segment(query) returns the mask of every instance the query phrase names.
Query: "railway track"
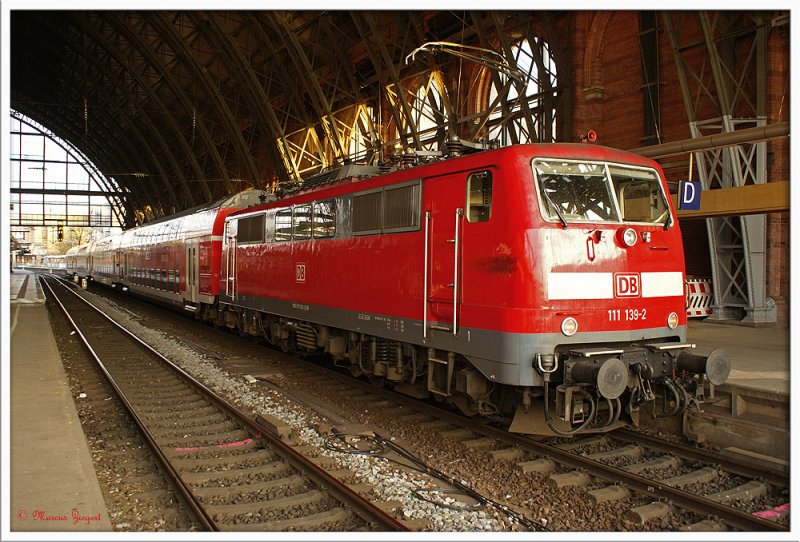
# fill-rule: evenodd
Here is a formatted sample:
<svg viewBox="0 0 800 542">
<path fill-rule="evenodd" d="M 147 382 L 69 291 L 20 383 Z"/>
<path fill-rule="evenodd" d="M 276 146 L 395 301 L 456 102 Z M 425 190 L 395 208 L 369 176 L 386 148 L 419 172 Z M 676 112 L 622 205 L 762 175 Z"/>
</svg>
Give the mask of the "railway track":
<svg viewBox="0 0 800 542">
<path fill-rule="evenodd" d="M 75 405 L 91 454 L 99 484 L 115 531 L 194 531 L 200 527 L 195 517 L 153 453 L 123 404 L 119 401 L 105 376 L 80 342 L 73 339 L 75 332 L 56 303 L 49 303 L 50 320 L 70 388 L 76 400 Z"/>
<path fill-rule="evenodd" d="M 360 408 L 388 412 L 388 418 L 434 432 L 443 441 L 458 442 L 467 449 L 483 451 L 494 461 L 515 463 L 515 469 L 525 474 L 542 476 L 545 484 L 554 489 L 572 486 L 585 488 L 583 498 L 593 506 L 614 501 L 641 501 L 643 497 L 652 502 L 632 504 L 624 518 L 635 525 L 641 525 L 658 518 L 683 512 L 695 514 L 701 519 L 683 528 L 688 531 L 787 531 L 788 526 L 775 520 L 788 514 L 788 506 L 763 506 L 764 497 L 779 494 L 789 488 L 786 474 L 713 452 L 626 430 L 618 430 L 609 434 L 569 439 L 561 438 L 536 439 L 511 433 L 384 389 L 380 389 L 314 365 L 298 370 L 309 371 L 318 381 L 320 371 L 326 371 L 326 378 Z M 314 402 L 307 394 L 299 394 L 296 399 Z M 343 387 L 352 388 L 345 393 Z"/>
<path fill-rule="evenodd" d="M 212 392 L 118 324 L 101 310 L 53 279 L 42 279 L 49 295 L 59 306 L 104 373 L 203 526 L 212 531 L 298 531 L 369 531 L 406 530 L 403 524 L 373 505 L 304 456 L 272 435 L 254 420 Z"/>
<path fill-rule="evenodd" d="M 680 525 L 682 530 L 696 531 L 707 530 L 784 531 L 788 506 L 777 506 L 787 500 L 788 476 L 782 472 L 776 472 L 706 450 L 686 446 L 626 431 L 619 431 L 600 437 L 533 440 L 482 424 L 357 380 L 311 363 L 297 360 L 292 362 L 290 378 L 272 382 L 260 377 L 261 385 L 272 387 L 286 396 L 319 412 L 331 413 L 331 405 L 322 397 L 342 399 L 350 413 L 370 412 L 370 417 L 389 419 L 385 434 L 392 439 L 411 426 L 418 433 L 426 433 L 429 441 L 461 447 L 460 457 L 473 457 L 476 450 L 487 458 L 488 470 L 507 476 L 512 472 L 535 485 L 540 484 L 555 491 L 569 490 L 587 503 L 583 510 L 621 510 L 616 519 L 625 518 L 632 528 L 660 525 Z M 450 478 L 466 479 L 473 488 L 483 483 L 461 472 L 449 471 Z M 540 511 L 542 506 L 522 506 L 522 517 L 533 518 L 532 514 L 524 515 L 524 509 Z M 500 500 L 514 510 L 514 495 L 502 494 L 513 499 Z M 609 523 L 600 530 L 619 530 L 615 523 Z M 208 349 L 209 342 L 194 338 Z M 662 518 L 677 517 L 672 523 Z M 223 353 L 211 357 L 221 359 Z"/>
</svg>

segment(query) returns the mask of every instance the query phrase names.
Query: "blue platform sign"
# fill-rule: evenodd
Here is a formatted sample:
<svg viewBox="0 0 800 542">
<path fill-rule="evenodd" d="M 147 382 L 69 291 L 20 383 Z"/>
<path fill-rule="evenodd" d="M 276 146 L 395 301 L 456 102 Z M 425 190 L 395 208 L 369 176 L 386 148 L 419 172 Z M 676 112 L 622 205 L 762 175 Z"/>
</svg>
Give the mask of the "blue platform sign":
<svg viewBox="0 0 800 542">
<path fill-rule="evenodd" d="M 681 181 L 679 184 L 679 210 L 700 210 L 701 181 L 699 181 Z"/>
</svg>

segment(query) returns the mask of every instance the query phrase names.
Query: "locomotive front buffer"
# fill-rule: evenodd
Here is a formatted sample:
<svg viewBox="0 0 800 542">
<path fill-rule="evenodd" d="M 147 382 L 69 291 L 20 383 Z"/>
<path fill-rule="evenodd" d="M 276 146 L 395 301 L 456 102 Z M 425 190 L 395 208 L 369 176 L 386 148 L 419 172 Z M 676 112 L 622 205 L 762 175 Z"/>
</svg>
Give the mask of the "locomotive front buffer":
<svg viewBox="0 0 800 542">
<path fill-rule="evenodd" d="M 532 419 L 520 408 L 512 424 L 511 431 L 564 435 L 609 431 L 629 423 L 638 425 L 640 408 L 647 403 L 653 404 L 654 416 L 672 416 L 682 413 L 704 401 L 706 390 L 706 381 L 712 385 L 719 385 L 725 382 L 730 372 L 730 363 L 724 350 L 715 350 L 706 356 L 690 353 L 695 344 L 677 343 L 646 343 L 626 346 L 574 348 L 570 347 L 552 354 L 536 354 L 533 367 L 542 375 L 544 382 L 544 419 Z"/>
</svg>

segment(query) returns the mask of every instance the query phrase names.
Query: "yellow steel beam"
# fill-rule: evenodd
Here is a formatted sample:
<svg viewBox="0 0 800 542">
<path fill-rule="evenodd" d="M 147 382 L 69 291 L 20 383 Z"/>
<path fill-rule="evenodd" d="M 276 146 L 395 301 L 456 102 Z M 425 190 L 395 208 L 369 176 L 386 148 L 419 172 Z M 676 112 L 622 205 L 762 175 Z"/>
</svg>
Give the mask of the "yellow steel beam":
<svg viewBox="0 0 800 542">
<path fill-rule="evenodd" d="M 776 181 L 760 184 L 729 188 L 707 190 L 701 191 L 700 209 L 696 211 L 688 210 L 678 210 L 678 219 L 708 218 L 722 216 L 734 216 L 785 211 L 789 211 L 789 182 Z M 673 204 L 678 207 L 677 194 L 672 195 Z"/>
</svg>

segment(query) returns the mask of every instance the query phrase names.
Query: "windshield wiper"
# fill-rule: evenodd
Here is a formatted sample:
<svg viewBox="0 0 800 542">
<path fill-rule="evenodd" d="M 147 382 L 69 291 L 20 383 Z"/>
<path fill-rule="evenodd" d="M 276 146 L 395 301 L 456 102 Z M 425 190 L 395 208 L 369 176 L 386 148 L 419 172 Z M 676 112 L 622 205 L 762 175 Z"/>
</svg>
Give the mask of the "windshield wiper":
<svg viewBox="0 0 800 542">
<path fill-rule="evenodd" d="M 551 207 L 556 213 L 560 221 L 565 229 L 568 227 L 568 223 L 558 207 L 552 200 L 545 189 L 543 187 L 542 192 L 545 198 Z"/>
</svg>

